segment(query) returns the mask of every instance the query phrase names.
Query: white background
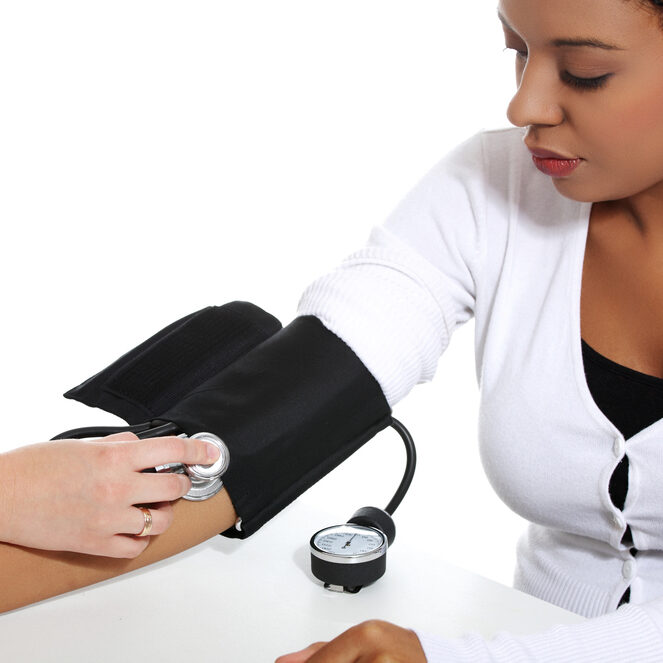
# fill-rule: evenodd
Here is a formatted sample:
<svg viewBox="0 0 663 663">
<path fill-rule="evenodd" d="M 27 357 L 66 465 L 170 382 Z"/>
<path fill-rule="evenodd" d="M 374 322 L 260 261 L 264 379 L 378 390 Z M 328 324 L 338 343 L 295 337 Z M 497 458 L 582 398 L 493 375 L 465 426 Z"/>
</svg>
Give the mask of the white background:
<svg viewBox="0 0 663 663">
<path fill-rule="evenodd" d="M 511 56 L 505 53 L 494 1 L 444 2 L 437 0 L 303 0 L 189 1 L 41 2 L 0 2 L 0 220 L 2 231 L 2 450 L 45 439 L 72 426 L 112 423 L 115 419 L 59 396 L 174 319 L 205 306 L 242 298 L 256 303 L 288 323 L 305 286 L 362 244 L 370 230 L 448 149 L 481 128 L 506 125 L 504 111 L 513 87 Z M 414 433 L 421 459 L 413 488 L 397 514 L 398 538 L 424 536 L 423 542 L 442 558 L 508 584 L 511 580 L 515 542 L 523 524 L 493 494 L 481 470 L 476 437 L 477 388 L 474 376 L 472 324 L 458 331 L 432 385 L 421 386 L 394 412 Z M 385 432 L 312 490 L 320 505 L 320 527 L 344 519 L 364 504 L 385 505 L 401 476 L 402 454 L 398 437 Z"/>
</svg>

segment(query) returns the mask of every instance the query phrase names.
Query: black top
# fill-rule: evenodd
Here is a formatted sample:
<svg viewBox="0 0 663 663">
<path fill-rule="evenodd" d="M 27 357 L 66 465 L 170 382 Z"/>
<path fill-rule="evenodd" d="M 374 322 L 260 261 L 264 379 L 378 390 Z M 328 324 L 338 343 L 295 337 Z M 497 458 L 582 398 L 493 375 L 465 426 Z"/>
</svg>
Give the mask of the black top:
<svg viewBox="0 0 663 663">
<path fill-rule="evenodd" d="M 642 373 L 616 363 L 595 351 L 586 342 L 582 340 L 582 351 L 586 380 L 592 396 L 598 407 L 623 435 L 626 440 L 663 417 L 663 379 Z M 610 495 L 614 505 L 619 509 L 623 509 L 628 488 L 628 457 L 624 456 L 612 475 L 609 486 Z"/>
<path fill-rule="evenodd" d="M 599 408 L 627 439 L 663 417 L 663 379 L 636 371 L 618 364 L 598 353 L 582 340 L 582 352 L 587 384 L 594 400 Z"/>
<path fill-rule="evenodd" d="M 623 435 L 628 439 L 663 417 L 663 379 L 642 373 L 621 365 L 603 356 L 582 340 L 582 353 L 586 380 L 592 396 L 598 407 Z M 609 484 L 609 492 L 612 502 L 618 509 L 623 510 L 628 490 L 628 456 L 625 455 L 614 471 Z M 628 523 L 622 539 L 623 545 L 632 546 L 633 541 L 630 527 Z M 620 605 L 630 601 L 630 586 L 620 600 Z M 633 546 L 630 553 L 634 556 L 639 552 Z"/>
</svg>

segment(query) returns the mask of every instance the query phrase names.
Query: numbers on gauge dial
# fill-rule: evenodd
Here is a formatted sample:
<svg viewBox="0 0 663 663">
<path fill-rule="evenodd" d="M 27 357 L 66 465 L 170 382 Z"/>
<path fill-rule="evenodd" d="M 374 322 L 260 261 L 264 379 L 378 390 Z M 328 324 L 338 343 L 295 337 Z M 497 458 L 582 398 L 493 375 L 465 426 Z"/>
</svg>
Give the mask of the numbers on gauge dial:
<svg viewBox="0 0 663 663">
<path fill-rule="evenodd" d="M 313 543 L 319 550 L 331 554 L 345 556 L 369 554 L 379 549 L 384 544 L 384 538 L 381 533 L 365 527 L 350 525 L 341 525 L 328 528 L 318 533 L 315 537 Z"/>
</svg>

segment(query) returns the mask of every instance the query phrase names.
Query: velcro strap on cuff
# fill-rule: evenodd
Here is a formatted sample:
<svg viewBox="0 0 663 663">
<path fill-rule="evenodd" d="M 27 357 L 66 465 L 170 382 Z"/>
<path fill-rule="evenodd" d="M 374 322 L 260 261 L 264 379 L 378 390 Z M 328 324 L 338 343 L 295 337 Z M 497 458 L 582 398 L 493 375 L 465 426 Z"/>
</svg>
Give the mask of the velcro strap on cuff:
<svg viewBox="0 0 663 663">
<path fill-rule="evenodd" d="M 66 392 L 63 396 L 118 415 L 131 424 L 138 424 L 155 418 L 212 376 L 220 372 L 235 360 L 281 329 L 281 324 L 275 317 L 249 302 L 234 301 L 221 306 L 210 306 L 187 316 L 169 325 L 78 386 Z"/>
</svg>

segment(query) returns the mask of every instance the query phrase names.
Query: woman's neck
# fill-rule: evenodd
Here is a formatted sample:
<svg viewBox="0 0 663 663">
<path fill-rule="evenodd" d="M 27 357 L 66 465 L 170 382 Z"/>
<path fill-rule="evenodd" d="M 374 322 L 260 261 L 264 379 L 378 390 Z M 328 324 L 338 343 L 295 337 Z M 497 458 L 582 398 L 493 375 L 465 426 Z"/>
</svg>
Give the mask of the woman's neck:
<svg viewBox="0 0 663 663">
<path fill-rule="evenodd" d="M 614 232 L 630 234 L 635 233 L 632 237 L 633 241 L 643 242 L 642 249 L 649 253 L 653 251 L 663 253 L 663 182 L 658 184 L 644 191 L 624 199 L 612 201 L 606 201 L 594 204 L 594 210 L 598 218 L 612 223 Z"/>
</svg>

